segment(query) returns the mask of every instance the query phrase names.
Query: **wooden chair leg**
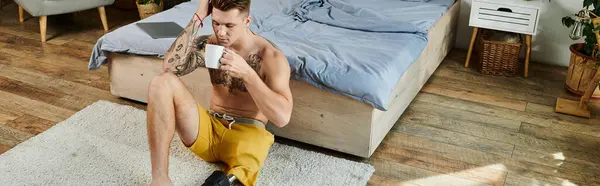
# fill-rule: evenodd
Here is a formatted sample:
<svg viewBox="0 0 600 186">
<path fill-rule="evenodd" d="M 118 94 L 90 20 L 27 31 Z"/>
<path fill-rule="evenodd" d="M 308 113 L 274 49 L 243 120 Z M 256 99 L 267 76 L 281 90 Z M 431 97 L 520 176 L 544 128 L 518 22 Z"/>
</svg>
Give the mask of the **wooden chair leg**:
<svg viewBox="0 0 600 186">
<path fill-rule="evenodd" d="M 42 42 L 46 42 L 46 38 L 47 22 L 47 16 L 40 16 L 39 20 L 40 22 L 40 28 L 41 40 Z"/>
<path fill-rule="evenodd" d="M 108 27 L 107 20 L 106 16 L 105 7 L 98 7 L 98 9 L 100 16 L 104 29 L 104 31 L 108 31 Z"/>
<path fill-rule="evenodd" d="M 472 36 L 469 47 L 465 64 L 465 67 L 468 67 L 470 62 L 473 49 L 477 36 L 479 29 L 478 27 L 474 27 L 473 30 Z"/>
<path fill-rule="evenodd" d="M 531 47 L 532 35 L 526 35 L 526 57 L 524 73 L 524 77 L 528 77 L 529 65 L 531 53 Z"/>
<path fill-rule="evenodd" d="M 19 5 L 18 7 L 19 15 L 19 19 L 20 23 L 23 23 L 24 21 L 24 12 L 23 8 Z"/>
</svg>

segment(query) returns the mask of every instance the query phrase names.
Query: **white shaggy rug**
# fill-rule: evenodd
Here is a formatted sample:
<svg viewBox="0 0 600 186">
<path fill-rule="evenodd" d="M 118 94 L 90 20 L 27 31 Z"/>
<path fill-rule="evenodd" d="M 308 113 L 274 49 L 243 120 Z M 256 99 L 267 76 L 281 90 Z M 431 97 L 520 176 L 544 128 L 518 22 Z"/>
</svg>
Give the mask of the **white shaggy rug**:
<svg viewBox="0 0 600 186">
<path fill-rule="evenodd" d="M 146 127 L 146 111 L 129 106 L 121 105 L 105 101 L 99 101 L 85 108 L 71 117 L 40 134 L 16 146 L 0 156 L 0 181 L 2 185 L 148 185 L 151 180 L 150 154 L 148 149 Z M 357 185 L 366 185 L 375 169 L 370 165 L 338 158 L 278 143 L 275 143 L 272 148 L 259 177 L 256 185 L 291 185 L 306 186 L 313 185 L 317 186 L 334 185 L 346 186 Z M 214 170 L 222 168 L 223 164 L 213 164 L 204 162 L 183 146 L 176 134 L 171 147 L 170 167 L 170 176 L 175 185 L 200 185 Z"/>
</svg>

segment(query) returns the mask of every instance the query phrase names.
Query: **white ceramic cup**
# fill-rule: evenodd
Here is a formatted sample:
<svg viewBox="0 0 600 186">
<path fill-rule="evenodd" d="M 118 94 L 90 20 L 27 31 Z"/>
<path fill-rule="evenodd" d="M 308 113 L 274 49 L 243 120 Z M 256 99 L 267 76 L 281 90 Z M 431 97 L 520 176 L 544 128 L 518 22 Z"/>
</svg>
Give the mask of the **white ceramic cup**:
<svg viewBox="0 0 600 186">
<path fill-rule="evenodd" d="M 205 63 L 207 68 L 219 69 L 221 64 L 220 61 L 220 59 L 223 55 L 224 50 L 224 46 L 208 44 L 206 45 L 205 56 Z"/>
</svg>

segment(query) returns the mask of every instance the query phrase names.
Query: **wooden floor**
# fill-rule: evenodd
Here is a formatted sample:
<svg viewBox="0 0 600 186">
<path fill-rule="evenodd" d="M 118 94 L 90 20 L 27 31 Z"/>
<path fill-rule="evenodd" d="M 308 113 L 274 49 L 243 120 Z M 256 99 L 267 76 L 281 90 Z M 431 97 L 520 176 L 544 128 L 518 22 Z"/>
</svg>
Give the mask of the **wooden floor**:
<svg viewBox="0 0 600 186">
<path fill-rule="evenodd" d="M 557 96 L 578 99 L 564 90 L 566 68 L 549 66 L 533 63 L 530 67 L 530 77 L 496 77 L 481 75 L 476 70 L 463 68 L 466 52 L 461 50 L 454 50 L 441 65 L 421 92 L 415 99 L 371 158 L 361 159 L 283 139 L 277 139 L 281 142 L 371 164 L 377 169 L 368 185 L 600 185 L 600 101 L 592 102 L 593 118 L 589 120 L 555 113 L 554 107 Z M 0 16 L 0 154 L 72 115 L 76 112 L 100 99 L 131 105 L 144 109 L 145 105 L 117 98 L 110 94 L 107 66 L 95 71 L 87 71 L 87 65 L 91 50 L 96 40 L 104 33 L 96 10 L 85 11 L 73 15 L 49 17 L 48 43 L 40 44 L 38 18 L 29 18 L 22 24 L 18 23 L 16 5 L 10 4 L 3 7 Z M 107 9 L 109 25 L 113 29 L 136 20 L 135 12 L 122 12 L 111 7 Z M 69 29 L 64 29 L 67 25 L 74 25 Z"/>
</svg>

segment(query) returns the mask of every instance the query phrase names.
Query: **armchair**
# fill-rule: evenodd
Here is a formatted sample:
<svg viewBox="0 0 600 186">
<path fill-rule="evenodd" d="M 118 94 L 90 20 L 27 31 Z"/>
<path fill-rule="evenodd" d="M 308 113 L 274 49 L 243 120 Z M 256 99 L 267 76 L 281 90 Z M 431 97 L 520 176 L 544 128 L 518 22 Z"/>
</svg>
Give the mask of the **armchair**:
<svg viewBox="0 0 600 186">
<path fill-rule="evenodd" d="M 68 13 L 84 10 L 95 8 L 98 8 L 101 20 L 105 31 L 108 31 L 108 27 L 105 10 L 104 6 L 110 5 L 114 3 L 114 0 L 14 0 L 19 6 L 19 21 L 22 23 L 24 20 L 24 10 L 30 14 L 35 17 L 39 17 L 40 27 L 41 41 L 45 43 L 46 39 L 47 16 Z"/>
</svg>

